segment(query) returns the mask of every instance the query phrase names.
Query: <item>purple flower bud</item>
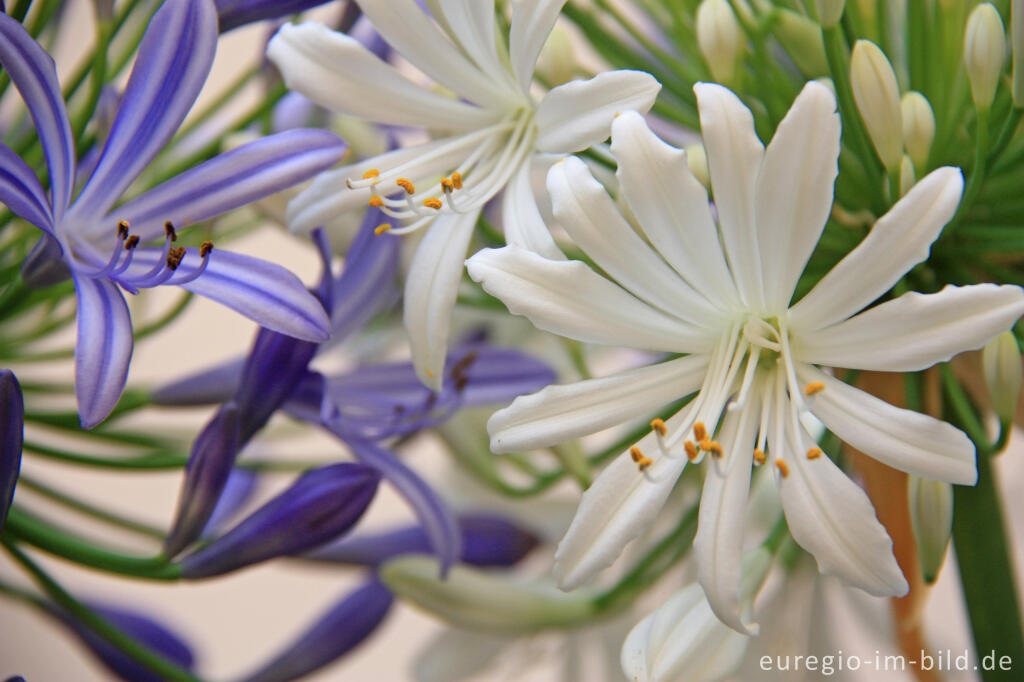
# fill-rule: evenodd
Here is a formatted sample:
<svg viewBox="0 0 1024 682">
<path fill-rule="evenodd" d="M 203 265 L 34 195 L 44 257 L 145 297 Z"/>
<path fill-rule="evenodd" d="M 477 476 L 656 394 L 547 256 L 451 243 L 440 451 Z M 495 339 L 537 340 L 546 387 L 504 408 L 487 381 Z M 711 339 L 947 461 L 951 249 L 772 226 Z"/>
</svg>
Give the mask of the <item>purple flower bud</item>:
<svg viewBox="0 0 1024 682">
<path fill-rule="evenodd" d="M 241 445 L 246 442 L 265 425 L 273 413 L 287 401 L 298 383 L 306 375 L 308 365 L 318 349 L 318 344 L 301 340 L 266 329 L 260 329 L 245 367 L 235 397 L 240 419 L 239 428 Z"/>
<path fill-rule="evenodd" d="M 280 654 L 260 669 L 244 679 L 244 682 L 282 682 L 295 679 L 308 674 L 332 662 L 352 650 L 374 631 L 384 619 L 393 601 L 392 594 L 375 578 L 349 594 L 323 614 L 313 625 Z"/>
<path fill-rule="evenodd" d="M 191 669 L 195 662 L 195 657 L 189 645 L 178 635 L 165 626 L 145 615 L 119 607 L 89 603 L 89 607 L 105 620 L 168 660 L 186 669 Z M 137 662 L 110 643 L 106 639 L 55 606 L 50 606 L 48 612 L 69 628 L 109 670 L 127 682 L 161 682 L 163 678 Z"/>
<path fill-rule="evenodd" d="M 223 33 L 247 24 L 297 13 L 326 3 L 329 0 L 215 0 L 219 22 L 219 31 Z"/>
<path fill-rule="evenodd" d="M 16 484 L 19 474 L 22 450 L 24 405 L 20 386 L 13 372 L 4 368 L 0 373 L 0 530 L 4 525 L 8 510 L 13 499 Z"/>
<path fill-rule="evenodd" d="M 539 543 L 535 536 L 501 517 L 480 514 L 461 516 L 457 522 L 462 535 L 462 548 L 460 560 L 465 563 L 480 566 L 511 566 L 527 555 Z M 304 558 L 321 561 L 377 566 L 390 559 L 403 554 L 432 552 L 429 540 L 421 525 L 410 525 L 381 533 L 341 538 L 305 554 Z"/>
<path fill-rule="evenodd" d="M 230 473 L 219 500 L 203 530 L 202 536 L 213 537 L 220 534 L 220 531 L 253 496 L 258 486 L 259 476 L 255 471 L 235 468 Z"/>
<path fill-rule="evenodd" d="M 228 403 L 220 409 L 199 435 L 194 443 L 186 468 L 184 485 L 181 492 L 175 522 L 164 543 L 165 556 L 173 557 L 198 538 L 207 524 L 223 492 L 240 446 L 239 421 L 238 411 L 233 403 Z"/>
<path fill-rule="evenodd" d="M 188 578 L 208 577 L 229 572 L 242 567 L 282 555 L 301 552 L 331 540 L 346 531 L 360 519 L 376 492 L 379 476 L 373 468 L 357 463 L 340 463 L 323 467 L 303 474 L 286 490 L 268 502 L 225 534 L 208 545 L 181 560 L 182 576 Z"/>
</svg>

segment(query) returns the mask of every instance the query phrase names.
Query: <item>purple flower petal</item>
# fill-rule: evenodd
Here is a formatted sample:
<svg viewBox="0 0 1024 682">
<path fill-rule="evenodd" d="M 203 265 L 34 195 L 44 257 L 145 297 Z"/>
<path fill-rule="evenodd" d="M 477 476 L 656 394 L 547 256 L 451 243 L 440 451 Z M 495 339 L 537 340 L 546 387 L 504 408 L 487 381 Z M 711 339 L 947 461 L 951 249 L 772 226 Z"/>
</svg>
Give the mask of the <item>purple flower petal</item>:
<svg viewBox="0 0 1024 682">
<path fill-rule="evenodd" d="M 209 263 L 204 273 L 192 280 L 202 261 L 197 249 L 189 248 L 174 275 L 167 283 L 171 285 L 183 282 L 182 288 L 216 301 L 242 314 L 268 329 L 309 341 L 322 341 L 328 337 L 328 317 L 317 299 L 309 293 L 298 278 L 283 267 L 249 256 L 216 249 L 209 256 Z M 126 274 L 128 280 L 158 265 L 164 257 L 161 248 L 136 248 L 131 266 Z"/>
<path fill-rule="evenodd" d="M 151 402 L 156 405 L 179 406 L 194 406 L 216 404 L 226 402 L 232 398 L 240 382 L 247 358 L 236 358 L 165 385 L 159 387 L 150 394 Z"/>
<path fill-rule="evenodd" d="M 32 169 L 6 145 L 0 144 L 0 202 L 7 206 L 13 213 L 48 233 L 53 235 L 53 217 L 46 194 Z"/>
<path fill-rule="evenodd" d="M 259 486 L 259 475 L 253 470 L 235 468 L 230 472 L 227 482 L 213 511 L 203 531 L 202 536 L 211 536 L 219 534 L 223 526 L 251 500 Z"/>
<path fill-rule="evenodd" d="M 319 346 L 313 343 L 296 339 L 262 328 L 258 334 L 235 395 L 235 401 L 239 407 L 241 434 L 244 443 L 266 424 L 273 413 L 287 401 L 300 381 L 307 373 L 307 368 Z"/>
<path fill-rule="evenodd" d="M 164 236 L 164 223 L 170 221 L 179 229 L 208 219 L 252 202 L 302 182 L 337 163 L 345 151 L 345 143 L 328 131 L 303 129 L 288 131 L 259 139 L 213 158 L 159 185 L 115 210 L 115 217 L 130 222 L 132 232 L 145 241 Z"/>
<path fill-rule="evenodd" d="M 221 537 L 181 561 L 182 577 L 197 578 L 218 575 L 279 556 L 306 550 L 328 541 L 345 532 L 359 520 L 373 498 L 380 479 L 374 468 L 354 463 L 342 463 L 318 468 L 299 477 L 292 486 L 268 502 Z"/>
<path fill-rule="evenodd" d="M 363 641 L 380 625 L 393 603 L 393 597 L 388 589 L 378 580 L 374 578 L 350 593 L 319 617 L 317 621 L 280 654 L 257 671 L 244 678 L 244 682 L 286 682 L 309 674 L 336 660 L 353 649 Z"/>
<path fill-rule="evenodd" d="M 123 390 L 133 349 L 132 323 L 122 294 L 111 281 L 74 275 L 77 300 L 77 338 L 75 356 L 75 386 L 82 428 L 91 428 L 106 418 L 116 405 Z"/>
<path fill-rule="evenodd" d="M 180 496 L 174 523 L 164 542 L 163 553 L 169 557 L 175 556 L 198 538 L 210 519 L 223 493 L 240 447 L 239 412 L 233 403 L 228 403 L 220 409 L 195 440 L 185 471 L 185 480 Z"/>
<path fill-rule="evenodd" d="M 63 249 L 55 238 L 46 233 L 41 236 L 22 263 L 20 272 L 24 283 L 30 288 L 44 288 L 65 281 L 71 277 L 71 272 L 63 256 Z"/>
<path fill-rule="evenodd" d="M 53 220 L 59 222 L 70 202 L 75 164 L 75 150 L 68 117 L 53 60 L 15 19 L 0 13 L 0 63 L 22 96 L 36 126 L 49 171 L 52 199 L 51 203 Z"/>
<path fill-rule="evenodd" d="M 105 214 L 175 133 L 193 104 L 209 73 L 217 42 L 217 19 L 212 0 L 166 0 L 150 21 L 144 36 L 119 108 L 96 170 L 75 202 L 74 211 L 81 216 L 100 216 Z"/>
<path fill-rule="evenodd" d="M 4 526 L 8 510 L 12 502 L 20 470 L 24 424 L 24 405 L 20 386 L 13 372 L 3 368 L 0 372 L 0 532 Z"/>
<path fill-rule="evenodd" d="M 253 22 L 281 17 L 298 13 L 325 4 L 329 0 L 215 0 L 219 18 L 219 26 L 222 33 Z"/>
<path fill-rule="evenodd" d="M 451 565 L 461 556 L 462 537 L 457 521 L 448 507 L 425 481 L 391 452 L 370 441 L 349 438 L 345 441 L 359 461 L 374 468 L 397 489 L 414 511 L 429 539 L 431 547 L 441 562 L 442 574 L 446 574 Z M 331 424 L 325 424 L 330 430 Z"/>
</svg>

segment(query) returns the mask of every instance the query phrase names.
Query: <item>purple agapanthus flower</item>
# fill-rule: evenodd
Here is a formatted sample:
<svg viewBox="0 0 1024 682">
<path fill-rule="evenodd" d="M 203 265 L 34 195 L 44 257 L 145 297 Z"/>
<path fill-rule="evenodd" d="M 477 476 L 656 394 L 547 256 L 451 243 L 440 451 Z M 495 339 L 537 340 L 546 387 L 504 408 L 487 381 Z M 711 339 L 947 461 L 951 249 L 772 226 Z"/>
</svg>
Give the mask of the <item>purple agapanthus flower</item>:
<svg viewBox="0 0 1024 682">
<path fill-rule="evenodd" d="M 0 532 L 3 529 L 19 475 L 22 452 L 24 407 L 23 398 L 19 382 L 11 370 L 3 368 L 0 372 Z"/>
<path fill-rule="evenodd" d="M 198 248 L 175 247 L 176 229 L 200 222 L 300 182 L 333 165 L 340 158 L 345 144 L 327 131 L 294 130 L 263 138 L 207 161 L 118 206 L 118 200 L 174 134 L 194 102 L 209 72 L 217 42 L 217 15 L 212 0 L 167 0 L 153 17 L 140 44 L 138 55 L 102 152 L 80 192 L 75 197 L 76 151 L 53 61 L 16 20 L 0 14 L 0 63 L 22 96 L 35 123 L 47 165 L 50 188 L 47 194 L 32 169 L 7 146 L 0 146 L 0 202 L 47 234 L 35 257 L 49 260 L 49 269 L 34 261 L 29 269 L 50 275 L 59 269 L 74 279 L 77 299 L 76 392 L 83 427 L 90 428 L 108 416 L 123 391 L 133 347 L 132 325 L 123 293 L 164 284 L 175 285 L 223 303 L 269 329 L 305 340 L 320 341 L 327 337 L 327 318 L 319 303 L 288 270 L 258 259 L 213 249 L 209 242 Z M 142 246 L 161 239 L 162 246 Z"/>
</svg>

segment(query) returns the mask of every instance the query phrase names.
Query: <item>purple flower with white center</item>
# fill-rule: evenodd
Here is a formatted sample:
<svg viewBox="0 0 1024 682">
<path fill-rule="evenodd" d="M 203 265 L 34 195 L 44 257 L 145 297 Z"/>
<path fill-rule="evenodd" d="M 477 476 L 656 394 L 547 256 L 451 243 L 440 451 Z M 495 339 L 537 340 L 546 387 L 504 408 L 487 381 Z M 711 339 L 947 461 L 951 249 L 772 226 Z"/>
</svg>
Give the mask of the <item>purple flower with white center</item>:
<svg viewBox="0 0 1024 682">
<path fill-rule="evenodd" d="M 22 451 L 24 406 L 20 386 L 13 372 L 4 368 L 0 373 L 0 530 L 2 530 L 6 520 L 7 512 L 13 499 L 15 488 L 19 474 Z"/>
<path fill-rule="evenodd" d="M 243 682 L 283 682 L 299 678 L 323 667 L 343 656 L 365 640 L 381 623 L 387 614 L 393 602 L 391 592 L 374 576 L 360 587 L 347 594 L 318 618 L 314 624 L 277 656 L 258 670 L 244 678 Z"/>
<path fill-rule="evenodd" d="M 181 562 L 181 575 L 186 578 L 203 578 L 222 574 L 279 556 L 305 551 L 335 538 L 351 528 L 361 517 L 375 495 L 380 477 L 375 469 L 361 464 L 347 462 L 322 467 L 303 474 L 287 489 L 258 509 L 226 533 L 206 546 L 183 558 Z"/>
<path fill-rule="evenodd" d="M 13 18 L 0 14 L 0 62 L 22 96 L 35 124 L 46 159 L 50 188 L 47 194 L 32 169 L 7 146 L 0 146 L 0 203 L 47 234 L 24 272 L 47 272 L 47 283 L 68 274 L 74 279 L 78 306 L 78 338 L 76 348 L 76 391 L 82 424 L 88 429 L 103 420 L 117 403 L 125 383 L 133 346 L 132 326 L 122 289 L 131 293 L 167 283 L 213 299 L 278 332 L 315 342 L 327 338 L 327 319 L 320 305 L 288 270 L 258 259 L 213 249 L 208 242 L 198 249 L 173 246 L 175 230 L 213 217 L 300 182 L 335 164 L 345 147 L 337 137 L 325 131 L 293 130 L 260 139 L 203 163 L 115 207 L 118 200 L 174 134 L 194 102 L 210 70 L 217 39 L 217 17 L 212 0 L 167 0 L 151 19 L 102 153 L 82 190 L 73 198 L 76 168 L 75 145 L 52 59 Z M 163 246 L 144 248 L 141 244 L 162 238 Z"/>
</svg>

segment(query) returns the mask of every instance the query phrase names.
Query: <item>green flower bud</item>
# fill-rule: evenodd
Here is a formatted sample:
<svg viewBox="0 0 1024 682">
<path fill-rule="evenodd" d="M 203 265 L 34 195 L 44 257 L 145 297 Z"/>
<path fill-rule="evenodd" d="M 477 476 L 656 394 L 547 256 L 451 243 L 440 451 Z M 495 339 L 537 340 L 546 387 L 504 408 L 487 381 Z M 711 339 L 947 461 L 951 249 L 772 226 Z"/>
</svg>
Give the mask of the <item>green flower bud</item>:
<svg viewBox="0 0 1024 682">
<path fill-rule="evenodd" d="M 569 33 L 561 23 L 556 23 L 542 49 L 538 59 L 535 71 L 547 85 L 554 87 L 569 82 L 575 78 L 579 70 L 579 65 L 575 57 L 575 51 Z"/>
<path fill-rule="evenodd" d="M 839 23 L 845 7 L 845 0 L 815 0 L 819 22 L 822 28 L 831 28 Z"/>
<path fill-rule="evenodd" d="M 851 83 L 856 104 L 874 145 L 884 165 L 889 169 L 897 169 L 903 158 L 903 130 L 900 103 L 899 88 L 893 68 L 883 51 L 870 40 L 858 40 L 853 49 L 851 57 Z"/>
<path fill-rule="evenodd" d="M 828 66 L 821 31 L 817 23 L 805 16 L 787 9 L 780 8 L 774 13 L 775 20 L 771 25 L 774 35 L 805 77 L 814 78 L 828 73 Z"/>
<path fill-rule="evenodd" d="M 702 144 L 698 142 L 685 147 L 686 159 L 691 173 L 703 184 L 705 188 L 710 190 L 710 177 L 706 154 L 706 152 Z"/>
<path fill-rule="evenodd" d="M 964 43 L 964 60 L 971 87 L 972 96 L 977 110 L 987 111 L 992 103 L 1005 60 L 1006 53 L 1005 30 L 999 13 L 991 3 L 985 3 L 976 7 L 968 18 Z"/>
<path fill-rule="evenodd" d="M 1011 420 L 1015 413 L 1022 383 L 1022 363 L 1021 352 L 1014 334 L 1009 330 L 992 339 L 985 347 L 982 356 L 983 372 L 992 402 L 994 410 L 1001 420 Z"/>
<path fill-rule="evenodd" d="M 734 79 L 737 64 L 743 48 L 741 28 L 727 0 L 703 0 L 696 11 L 696 33 L 699 47 L 708 65 L 714 80 L 724 84 L 731 84 Z"/>
<path fill-rule="evenodd" d="M 937 578 L 947 550 L 952 530 L 953 514 L 953 490 L 949 483 L 908 475 L 908 498 L 912 529 L 916 541 L 919 561 L 925 582 L 931 585 Z"/>
<path fill-rule="evenodd" d="M 900 196 L 904 195 L 912 188 L 916 181 L 914 165 L 911 159 L 908 155 L 904 155 L 901 163 L 900 178 Z"/>
<path fill-rule="evenodd" d="M 935 134 L 935 118 L 931 107 L 927 99 L 920 92 L 913 91 L 905 93 L 901 101 L 902 122 L 904 143 L 907 153 L 917 169 L 921 170 L 925 168 L 933 139 Z"/>
</svg>

